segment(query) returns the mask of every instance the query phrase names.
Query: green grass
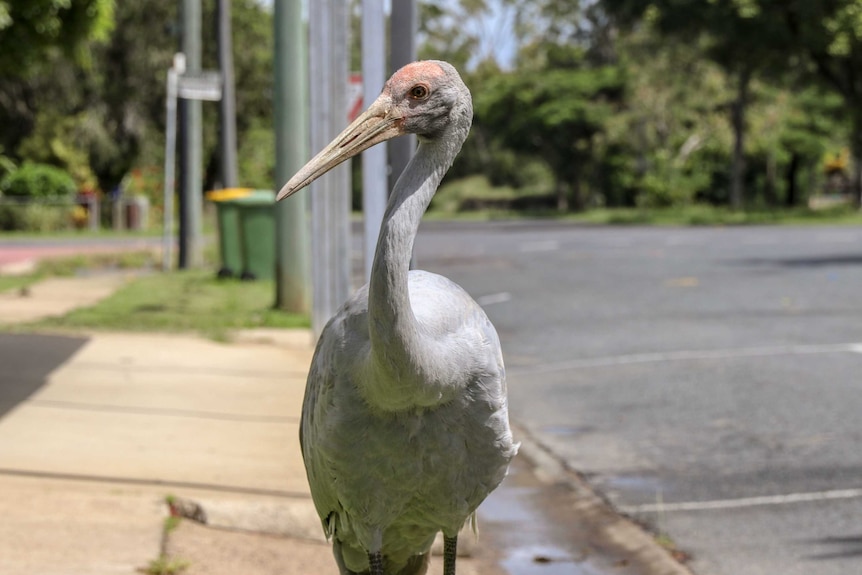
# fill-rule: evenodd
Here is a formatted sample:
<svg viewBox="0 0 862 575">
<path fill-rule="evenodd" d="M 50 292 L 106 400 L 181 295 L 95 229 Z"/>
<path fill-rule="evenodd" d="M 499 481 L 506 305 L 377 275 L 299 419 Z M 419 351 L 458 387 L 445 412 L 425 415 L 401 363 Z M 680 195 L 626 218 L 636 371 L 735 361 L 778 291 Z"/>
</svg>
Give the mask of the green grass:
<svg viewBox="0 0 862 575">
<path fill-rule="evenodd" d="M 30 285 L 36 281 L 31 275 L 21 276 L 4 276 L 0 275 L 0 293 L 11 290 L 14 290 L 24 288 Z"/>
<path fill-rule="evenodd" d="M 274 284 L 270 281 L 243 282 L 236 280 L 219 280 L 210 269 L 168 273 L 156 273 L 138 278 L 95 306 L 76 310 L 60 318 L 46 320 L 32 325 L 43 328 L 99 329 L 132 331 L 196 332 L 219 340 L 228 340 L 230 331 L 243 328 L 266 327 L 288 328 L 309 326 L 308 316 L 289 313 L 273 309 Z"/>
<path fill-rule="evenodd" d="M 602 225 L 712 226 L 727 225 L 862 225 L 862 211 L 847 206 L 818 210 L 811 210 L 807 208 L 779 209 L 752 208 L 747 210 L 734 211 L 725 207 L 697 204 L 679 207 L 661 208 L 594 208 L 578 213 L 561 213 L 552 209 L 538 209 L 516 210 L 499 208 L 516 198 L 539 197 L 544 195 L 541 189 L 519 190 L 509 187 L 493 187 L 485 176 L 475 175 L 445 183 L 436 194 L 427 214 L 428 219 L 487 220 L 537 218 L 562 220 Z M 486 207 L 480 210 L 472 210 L 468 208 L 476 205 Z"/>
<path fill-rule="evenodd" d="M 862 212 L 853 208 L 845 207 L 815 211 L 805 208 L 770 210 L 756 209 L 745 211 L 733 211 L 727 208 L 704 205 L 693 205 L 677 208 L 649 209 L 630 208 L 596 209 L 577 214 L 566 215 L 566 219 L 588 223 L 612 225 L 705 226 L 732 225 L 862 225 Z"/>
<path fill-rule="evenodd" d="M 88 229 L 82 230 L 68 229 L 70 230 L 46 231 L 47 232 L 22 230 L 14 231 L 0 231 L 0 239 L 27 240 L 50 240 L 74 238 L 89 238 L 93 239 L 114 238 L 126 239 L 127 238 L 134 238 L 157 237 L 162 235 L 162 230 L 158 227 L 152 227 L 145 230 L 125 230 L 101 229 L 93 231 Z"/>
<path fill-rule="evenodd" d="M 129 251 L 113 253 L 102 253 L 60 257 L 41 260 L 34 271 L 21 275 L 0 275 L 0 292 L 24 288 L 48 277 L 66 277 L 73 276 L 84 271 L 93 270 L 148 269 L 159 265 L 158 255 L 151 251 Z"/>
<path fill-rule="evenodd" d="M 178 575 L 189 567 L 190 563 L 184 559 L 172 558 L 162 555 L 157 559 L 150 561 L 147 567 L 138 570 L 146 575 Z"/>
</svg>

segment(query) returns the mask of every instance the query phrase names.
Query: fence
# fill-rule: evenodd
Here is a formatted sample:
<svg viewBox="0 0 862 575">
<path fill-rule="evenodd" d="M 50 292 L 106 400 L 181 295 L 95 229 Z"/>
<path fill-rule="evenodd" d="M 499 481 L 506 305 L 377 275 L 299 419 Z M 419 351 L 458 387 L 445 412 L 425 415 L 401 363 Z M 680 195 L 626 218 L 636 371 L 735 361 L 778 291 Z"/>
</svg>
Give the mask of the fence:
<svg viewBox="0 0 862 575">
<path fill-rule="evenodd" d="M 123 230 L 143 230 L 149 227 L 149 202 L 146 197 L 136 196 L 115 200 L 98 198 L 90 195 L 83 195 L 71 200 L 53 200 L 7 197 L 0 197 L 0 231 L 57 231 L 71 229 L 87 229 L 94 231 L 101 229 L 103 208 L 109 210 L 106 215 L 110 214 L 110 222 L 105 222 L 114 229 Z"/>
</svg>

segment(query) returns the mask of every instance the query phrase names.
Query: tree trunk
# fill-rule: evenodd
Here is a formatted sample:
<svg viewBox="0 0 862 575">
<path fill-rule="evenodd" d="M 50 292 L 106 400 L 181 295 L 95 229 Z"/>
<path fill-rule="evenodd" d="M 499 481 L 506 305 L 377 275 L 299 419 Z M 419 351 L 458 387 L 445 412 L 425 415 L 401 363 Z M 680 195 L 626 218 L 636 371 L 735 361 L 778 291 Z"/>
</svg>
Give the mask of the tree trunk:
<svg viewBox="0 0 862 575">
<path fill-rule="evenodd" d="M 567 193 L 567 186 L 561 179 L 557 179 L 555 185 L 557 209 L 561 214 L 567 212 L 569 207 Z"/>
<path fill-rule="evenodd" d="M 582 183 L 580 177 L 576 177 L 571 184 L 571 194 L 572 200 L 571 205 L 574 211 L 579 212 L 583 211 L 585 207 L 585 202 L 582 191 Z"/>
<path fill-rule="evenodd" d="M 854 162 L 853 180 L 851 184 L 851 189 L 853 205 L 859 208 L 862 204 L 862 149 L 858 152 L 854 153 L 853 163 Z"/>
<path fill-rule="evenodd" d="M 785 201 L 786 207 L 793 207 L 797 204 L 798 198 L 798 184 L 797 179 L 800 162 L 800 158 L 797 153 L 793 153 L 787 168 L 786 177 L 787 189 Z"/>
<path fill-rule="evenodd" d="M 853 168 L 852 175 L 852 180 L 850 184 L 852 199 L 855 206 L 858 207 L 862 206 L 862 111 L 857 109 L 854 115 L 853 128 L 853 132 L 851 135 L 851 148 Z"/>
<path fill-rule="evenodd" d="M 742 208 L 744 195 L 744 178 L 745 166 L 744 149 L 745 127 L 745 117 L 751 74 L 750 69 L 746 66 L 741 69 L 739 74 L 737 98 L 733 103 L 731 108 L 732 124 L 734 132 L 734 145 L 731 170 L 731 178 L 729 202 L 732 209 L 737 210 Z"/>
<path fill-rule="evenodd" d="M 770 207 L 776 206 L 778 202 L 776 196 L 777 164 L 774 153 L 770 153 L 767 157 L 766 162 L 766 176 L 764 192 L 764 200 L 766 205 Z"/>
</svg>

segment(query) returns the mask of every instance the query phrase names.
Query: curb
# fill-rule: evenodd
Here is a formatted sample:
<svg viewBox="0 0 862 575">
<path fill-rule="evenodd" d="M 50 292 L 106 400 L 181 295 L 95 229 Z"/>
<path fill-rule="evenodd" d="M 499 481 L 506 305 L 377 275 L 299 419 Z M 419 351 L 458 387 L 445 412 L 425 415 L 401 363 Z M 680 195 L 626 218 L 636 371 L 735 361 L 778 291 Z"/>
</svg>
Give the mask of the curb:
<svg viewBox="0 0 862 575">
<path fill-rule="evenodd" d="M 604 543 L 622 552 L 639 571 L 648 575 L 695 575 L 689 568 L 674 557 L 669 550 L 659 544 L 654 535 L 643 526 L 620 513 L 582 478 L 578 472 L 570 468 L 521 425 L 511 424 L 521 444 L 520 454 L 527 459 L 537 478 L 546 485 L 563 485 L 569 488 L 575 497 L 574 511 L 584 523 L 593 529 Z"/>
</svg>

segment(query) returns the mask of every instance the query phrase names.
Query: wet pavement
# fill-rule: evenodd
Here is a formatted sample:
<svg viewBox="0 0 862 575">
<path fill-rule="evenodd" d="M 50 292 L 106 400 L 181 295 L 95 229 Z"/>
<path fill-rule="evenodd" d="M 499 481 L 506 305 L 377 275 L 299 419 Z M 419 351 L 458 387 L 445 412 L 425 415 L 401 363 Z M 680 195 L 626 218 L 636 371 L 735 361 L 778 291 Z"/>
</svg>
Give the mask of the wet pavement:
<svg viewBox="0 0 862 575">
<path fill-rule="evenodd" d="M 536 477 L 528 461 L 520 455 L 513 463 L 508 477 L 486 500 L 480 508 L 480 539 L 488 536 L 499 553 L 498 563 L 508 575 L 600 575 L 628 573 L 625 560 L 591 543 L 588 528 L 575 512 L 574 495 L 571 489 L 564 485 L 547 485 Z"/>
</svg>

